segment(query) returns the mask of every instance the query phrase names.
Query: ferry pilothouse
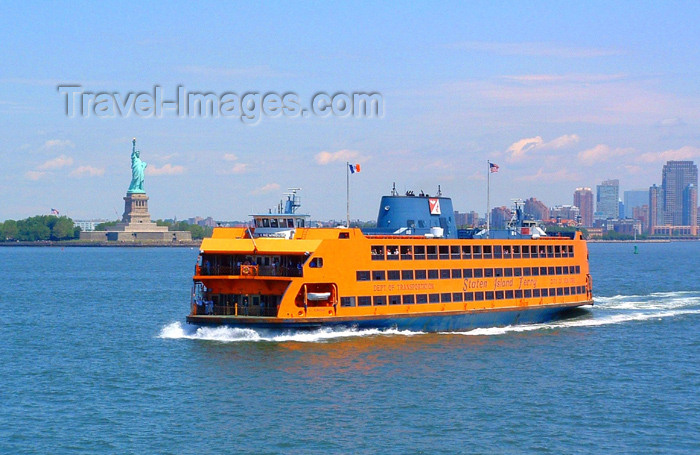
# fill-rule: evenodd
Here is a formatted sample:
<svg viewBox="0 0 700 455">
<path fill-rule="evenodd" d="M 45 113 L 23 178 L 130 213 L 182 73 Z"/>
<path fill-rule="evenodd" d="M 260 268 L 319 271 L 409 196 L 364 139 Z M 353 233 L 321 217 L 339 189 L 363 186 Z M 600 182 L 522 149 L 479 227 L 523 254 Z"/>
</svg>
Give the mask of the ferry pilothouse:
<svg viewBox="0 0 700 455">
<path fill-rule="evenodd" d="M 593 304 L 587 245 L 580 232 L 567 236 L 550 236 L 534 222 L 523 219 L 521 204 L 516 206 L 514 217 L 505 231 L 467 231 L 457 229 L 451 199 L 438 194 L 435 198 L 423 193 L 399 195 L 394 191 L 381 199 L 376 228 L 363 230 L 349 227 L 321 228 L 309 226 L 309 215 L 297 213 L 300 203 L 297 189 L 292 189 L 275 213 L 254 214 L 252 227 L 215 228 L 212 237 L 203 240 L 193 279 L 191 311 L 186 320 L 192 324 L 276 328 L 316 328 L 325 326 L 388 327 L 427 331 L 467 330 L 473 328 L 540 322 L 560 317 L 573 308 Z"/>
</svg>

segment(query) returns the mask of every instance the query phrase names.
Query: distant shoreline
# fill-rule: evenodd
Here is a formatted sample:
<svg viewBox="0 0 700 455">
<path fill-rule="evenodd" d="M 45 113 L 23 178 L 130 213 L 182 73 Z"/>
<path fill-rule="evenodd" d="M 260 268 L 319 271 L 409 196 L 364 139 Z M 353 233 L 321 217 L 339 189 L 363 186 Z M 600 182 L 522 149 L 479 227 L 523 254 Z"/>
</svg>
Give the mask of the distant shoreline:
<svg viewBox="0 0 700 455">
<path fill-rule="evenodd" d="M 92 241 L 88 242 L 74 241 L 36 241 L 0 242 L 0 247 L 136 247 L 148 247 L 191 248 L 201 246 L 201 240 L 196 241 L 164 242 L 153 241 L 133 242 L 98 242 Z"/>
</svg>

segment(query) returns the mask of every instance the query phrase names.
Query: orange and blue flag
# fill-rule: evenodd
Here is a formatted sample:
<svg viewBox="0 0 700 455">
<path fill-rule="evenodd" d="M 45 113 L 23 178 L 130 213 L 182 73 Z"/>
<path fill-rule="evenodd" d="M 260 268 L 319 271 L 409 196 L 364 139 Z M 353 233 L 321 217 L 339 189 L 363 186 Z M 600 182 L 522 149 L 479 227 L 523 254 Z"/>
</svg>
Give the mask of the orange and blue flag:
<svg viewBox="0 0 700 455">
<path fill-rule="evenodd" d="M 360 164 L 349 164 L 350 173 L 353 173 L 360 172 L 361 168 L 360 169 Z"/>
</svg>

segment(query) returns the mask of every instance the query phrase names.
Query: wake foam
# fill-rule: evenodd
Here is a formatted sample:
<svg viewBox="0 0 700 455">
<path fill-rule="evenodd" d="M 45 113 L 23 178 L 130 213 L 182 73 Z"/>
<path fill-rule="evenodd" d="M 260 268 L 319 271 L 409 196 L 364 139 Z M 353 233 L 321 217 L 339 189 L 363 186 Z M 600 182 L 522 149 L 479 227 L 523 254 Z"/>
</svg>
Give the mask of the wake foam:
<svg viewBox="0 0 700 455">
<path fill-rule="evenodd" d="M 245 328 L 184 326 L 179 322 L 174 322 L 162 328 L 158 338 L 169 339 L 191 339 L 224 342 L 259 342 L 263 341 L 274 342 L 303 342 L 312 343 L 342 338 L 390 335 L 401 336 L 411 336 L 423 334 L 425 332 L 391 329 L 333 329 L 327 328 L 311 331 L 290 331 L 284 332 L 257 330 Z"/>
</svg>

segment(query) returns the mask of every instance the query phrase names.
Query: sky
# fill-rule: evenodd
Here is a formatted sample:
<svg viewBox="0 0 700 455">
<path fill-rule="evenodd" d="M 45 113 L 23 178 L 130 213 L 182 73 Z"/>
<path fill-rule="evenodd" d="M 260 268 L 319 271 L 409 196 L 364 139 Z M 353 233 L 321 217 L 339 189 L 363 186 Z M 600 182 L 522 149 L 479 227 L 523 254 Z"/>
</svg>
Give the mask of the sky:
<svg viewBox="0 0 700 455">
<path fill-rule="evenodd" d="M 152 218 L 211 216 L 218 220 L 240 220 L 275 207 L 288 187 L 302 188 L 302 211 L 317 219 L 344 219 L 346 210 L 346 162 L 359 163 L 362 171 L 350 177 L 351 219 L 376 219 L 380 197 L 392 190 L 436 193 L 438 184 L 457 210 L 486 212 L 487 160 L 499 164 L 499 172 L 491 177 L 491 206 L 511 205 L 511 199 L 535 197 L 549 206 L 572 203 L 576 187 L 593 187 L 605 179 L 620 179 L 621 192 L 661 184 L 661 168 L 668 159 L 700 160 L 700 2 L 591 1 L 579 2 L 304 2 L 257 5 L 235 2 L 118 2 L 3 2 L 0 8 L 0 133 L 3 140 L 0 173 L 0 220 L 47 214 L 54 208 L 74 219 L 117 219 L 124 210 L 123 199 L 131 181 L 130 154 L 134 136 L 146 167 L 145 184 Z M 107 102 L 67 116 L 66 85 L 86 93 L 103 93 L 120 100 L 159 88 L 165 100 L 175 100 L 179 87 L 190 93 L 237 94 L 295 94 L 301 108 L 311 108 L 315 94 L 380 93 L 381 115 L 369 117 L 336 114 L 291 116 L 275 111 L 243 122 L 239 115 L 186 116 L 171 109 L 159 116 L 136 114 L 135 105 L 118 113 Z"/>
</svg>

